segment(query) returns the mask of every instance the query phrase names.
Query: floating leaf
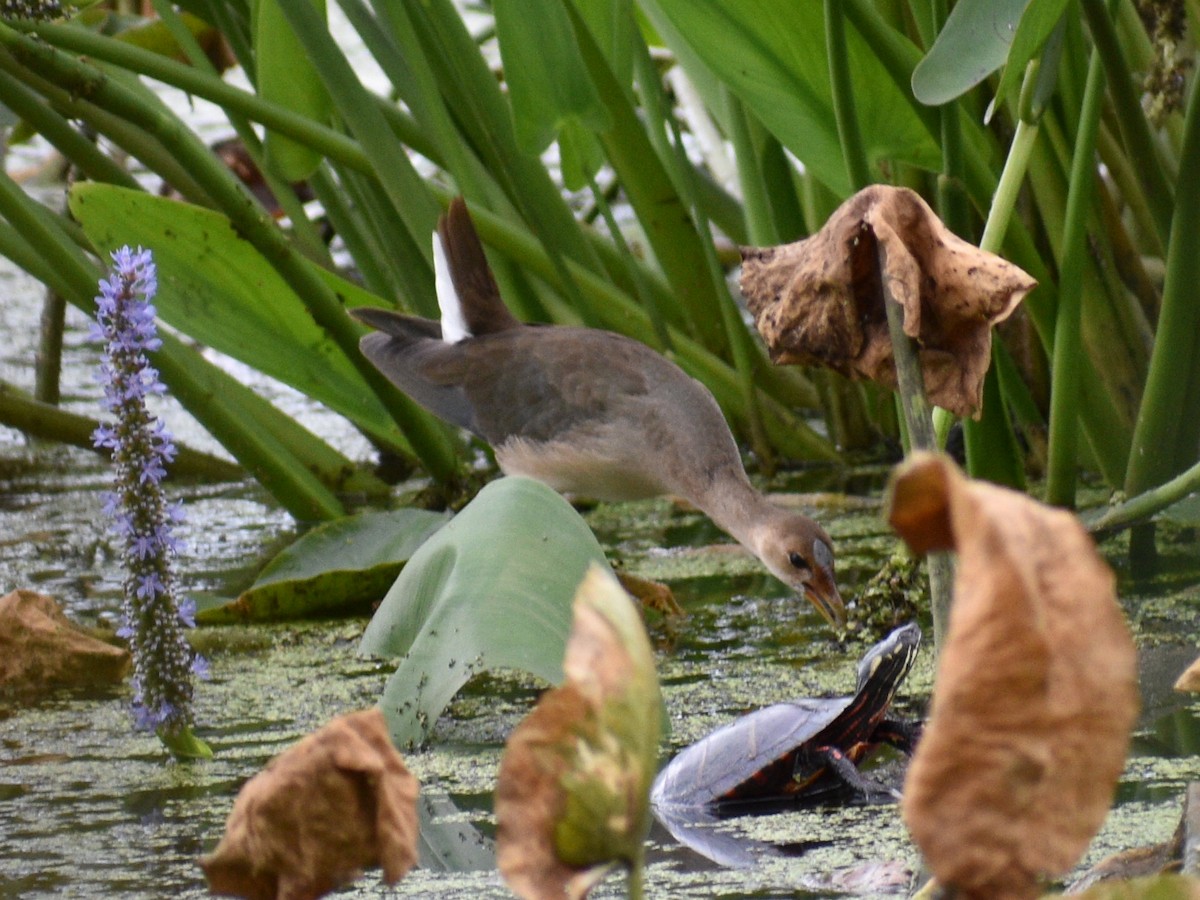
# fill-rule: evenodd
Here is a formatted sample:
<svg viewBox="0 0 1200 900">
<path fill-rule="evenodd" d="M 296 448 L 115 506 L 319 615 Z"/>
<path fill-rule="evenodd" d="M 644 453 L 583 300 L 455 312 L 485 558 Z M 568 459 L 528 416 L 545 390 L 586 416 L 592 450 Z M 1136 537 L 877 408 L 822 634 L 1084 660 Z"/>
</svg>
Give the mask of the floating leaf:
<svg viewBox="0 0 1200 900">
<path fill-rule="evenodd" d="M 1114 577 L 1074 514 L 1044 506 L 1018 492 L 967 479 L 947 457 L 916 453 L 893 478 L 889 521 L 916 553 L 954 547 L 960 558 L 948 631 L 939 661 L 929 719 L 904 783 L 903 816 L 939 882 L 968 898 L 1036 898 L 1040 881 L 1072 867 L 1104 820 L 1122 769 L 1138 707 L 1135 648 L 1116 598 Z"/>
<path fill-rule="evenodd" d="M 609 573 L 593 565 L 580 586 L 574 605 L 574 620 L 563 663 L 565 684 L 546 693 L 513 733 L 502 758 L 496 787 L 497 860 L 502 874 L 515 891 L 525 898 L 582 897 L 617 862 L 640 870 L 650 815 L 648 792 L 655 768 L 662 705 L 652 651 L 636 606 Z"/>
<path fill-rule="evenodd" d="M 17 589 L 0 598 L 0 689 L 7 693 L 26 695 L 65 685 L 79 686 L 121 681 L 130 671 L 130 655 L 127 650 L 106 643 L 88 635 L 68 620 L 53 598 L 35 591 Z"/>
<path fill-rule="evenodd" d="M 314 528 L 283 550 L 262 570 L 254 584 L 233 601 L 224 606 L 199 612 L 196 619 L 207 624 L 246 621 L 272 621 L 364 611 L 386 594 L 402 567 L 425 541 L 450 519 L 448 514 L 408 508 L 398 510 L 370 512 L 338 519 Z"/>
<path fill-rule="evenodd" d="M 571 620 L 571 603 L 577 586 L 591 562 L 606 563 L 602 549 L 578 513 L 560 495 L 539 481 L 509 476 L 489 483 L 464 509 L 416 552 L 387 594 L 363 636 L 359 652 L 378 657 L 405 657 L 387 683 L 380 702 L 398 747 L 422 741 L 454 694 L 477 672 L 498 667 L 518 668 L 552 683 L 562 679 L 562 656 Z"/>
<path fill-rule="evenodd" d="M 339 716 L 283 753 L 243 786 L 228 819 L 225 833 L 215 851 L 200 862 L 213 892 L 263 900 L 316 898 L 356 878 L 364 867 L 381 865 L 386 884 L 396 883 L 417 861 L 417 782 L 389 741 L 383 716 L 377 708 Z"/>
<path fill-rule="evenodd" d="M 919 195 L 908 189 L 876 184 L 861 191 L 842 204 L 818 233 L 797 243 L 765 248 L 744 248 L 741 287 L 775 363 L 827 366 L 849 377 L 874 380 L 894 389 L 897 379 L 881 286 L 883 278 L 904 312 L 904 332 L 916 340 L 929 400 L 962 416 L 978 414 L 982 401 L 983 379 L 991 359 L 991 327 L 1008 317 L 1036 282 L 1016 266 L 961 239 L 948 230 Z"/>
</svg>

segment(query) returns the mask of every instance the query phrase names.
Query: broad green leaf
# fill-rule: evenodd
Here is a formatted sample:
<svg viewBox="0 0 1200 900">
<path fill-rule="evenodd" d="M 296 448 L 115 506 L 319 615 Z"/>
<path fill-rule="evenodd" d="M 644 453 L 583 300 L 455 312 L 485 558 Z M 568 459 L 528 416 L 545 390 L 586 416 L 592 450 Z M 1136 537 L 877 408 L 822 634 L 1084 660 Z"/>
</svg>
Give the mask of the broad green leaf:
<svg viewBox="0 0 1200 900">
<path fill-rule="evenodd" d="M 235 621 L 274 621 L 363 611 L 385 594 L 401 569 L 423 543 L 449 520 L 448 514 L 407 508 L 393 511 L 371 512 L 338 519 L 313 529 L 282 551 L 262 570 L 254 584 L 228 605 L 199 613 L 197 619 L 208 624 Z"/>
<path fill-rule="evenodd" d="M 1029 0 L 961 0 L 955 6 L 929 52 L 914 69 L 912 80 L 913 93 L 921 103 L 932 106 L 949 102 L 965 93 L 1005 63 L 1023 12 Z"/>
<path fill-rule="evenodd" d="M 818 0 L 729 0 L 719 3 L 698 3 L 693 0 L 643 0 L 641 4 L 666 41 L 688 66 L 688 58 L 699 60 L 718 77 L 817 178 L 841 196 L 849 195 L 850 186 L 834 118 L 824 42 L 823 4 Z M 933 139 L 913 109 L 906 90 L 896 84 L 853 27 L 846 30 L 855 99 L 869 159 L 875 164 L 887 159 L 934 169 L 940 164 L 940 153 Z M 706 95 L 708 106 L 715 111 L 722 108 L 718 98 Z M 703 91 L 703 79 L 695 79 Z"/>
<path fill-rule="evenodd" d="M 490 483 L 455 518 L 425 543 L 407 564 L 366 629 L 359 649 L 364 656 L 404 657 L 386 685 L 381 701 L 394 741 L 401 747 L 422 742 L 458 689 L 478 672 L 499 667 L 517 668 L 550 682 L 561 681 L 563 653 L 571 622 L 573 595 L 590 563 L 607 565 L 599 544 L 579 515 L 560 495 L 538 481 L 509 476 Z"/>
<path fill-rule="evenodd" d="M 332 101 L 308 53 L 297 37 L 280 7 L 280 3 L 291 0 L 254 0 L 254 45 L 258 96 L 323 124 L 327 123 L 332 109 Z M 265 141 L 266 157 L 269 164 L 289 182 L 301 181 L 312 175 L 322 160 L 321 153 L 291 139 L 268 130 Z M 311 0 L 323 18 L 326 13 L 326 0 Z"/>
<path fill-rule="evenodd" d="M 394 422 L 335 343 L 313 320 L 302 301 L 254 247 L 235 233 L 228 219 L 219 213 L 142 192 L 98 183 L 78 183 L 70 192 L 70 208 L 95 247 L 108 253 L 125 244 L 140 245 L 153 250 L 160 280 L 155 302 L 160 318 L 185 334 L 295 388 L 344 415 L 373 436 L 392 445 L 408 446 Z M 384 305 L 382 299 L 323 269 L 316 269 L 349 306 Z"/>
<path fill-rule="evenodd" d="M 1068 0 L 1030 0 L 1019 22 L 995 96 L 989 105 L 985 120 L 990 119 L 991 115 L 1004 101 L 1007 95 L 1021 83 L 1027 64 L 1047 46 L 1047 42 L 1061 22 Z"/>
<path fill-rule="evenodd" d="M 571 21 L 561 0 L 495 0 L 493 5 L 498 40 L 511 102 L 517 142 L 525 152 L 536 156 L 547 148 L 565 122 L 577 120 L 593 131 L 605 131 L 609 126 L 609 117 L 580 58 Z"/>
</svg>

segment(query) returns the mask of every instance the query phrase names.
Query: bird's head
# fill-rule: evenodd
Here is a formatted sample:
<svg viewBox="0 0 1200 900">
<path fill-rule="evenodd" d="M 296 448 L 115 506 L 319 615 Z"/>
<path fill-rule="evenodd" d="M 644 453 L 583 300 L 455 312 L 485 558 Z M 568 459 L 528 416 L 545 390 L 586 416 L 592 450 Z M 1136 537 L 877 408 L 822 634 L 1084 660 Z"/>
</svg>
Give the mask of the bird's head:
<svg viewBox="0 0 1200 900">
<path fill-rule="evenodd" d="M 759 531 L 757 552 L 772 574 L 803 595 L 834 628 L 841 629 L 846 621 L 845 606 L 838 590 L 834 572 L 834 557 L 831 539 L 821 526 L 805 516 L 789 513 L 775 519 L 770 526 Z"/>
</svg>

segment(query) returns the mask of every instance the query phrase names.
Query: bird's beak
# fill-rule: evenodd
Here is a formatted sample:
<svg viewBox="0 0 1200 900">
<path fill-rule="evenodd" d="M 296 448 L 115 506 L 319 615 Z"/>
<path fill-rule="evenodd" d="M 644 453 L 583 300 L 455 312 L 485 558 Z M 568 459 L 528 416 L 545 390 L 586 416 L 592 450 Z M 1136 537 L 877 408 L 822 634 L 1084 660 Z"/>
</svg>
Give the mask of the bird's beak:
<svg viewBox="0 0 1200 900">
<path fill-rule="evenodd" d="M 840 631 L 846 625 L 846 616 L 845 607 L 831 572 L 818 570 L 817 577 L 804 586 L 804 595 L 833 628 Z"/>
</svg>

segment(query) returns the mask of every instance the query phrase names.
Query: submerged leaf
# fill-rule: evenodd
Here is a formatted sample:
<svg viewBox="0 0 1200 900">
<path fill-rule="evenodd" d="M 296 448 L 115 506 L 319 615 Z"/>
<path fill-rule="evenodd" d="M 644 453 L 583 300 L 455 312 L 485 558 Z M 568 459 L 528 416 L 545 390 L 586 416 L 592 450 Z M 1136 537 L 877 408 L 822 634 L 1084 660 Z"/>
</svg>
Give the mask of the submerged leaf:
<svg viewBox="0 0 1200 900">
<path fill-rule="evenodd" d="M 580 587 L 574 606 L 574 621 L 564 660 L 565 684 L 546 693 L 510 738 L 499 771 L 496 793 L 498 865 L 512 889 L 525 898 L 582 897 L 616 863 L 639 868 L 650 815 L 648 794 L 655 767 L 661 715 L 661 701 L 651 648 L 635 605 L 611 575 L 593 565 Z"/>
<path fill-rule="evenodd" d="M 357 877 L 363 867 L 380 865 L 385 883 L 396 883 L 417 861 L 417 783 L 390 742 L 382 714 L 377 708 L 339 716 L 283 753 L 243 786 L 228 820 L 226 830 L 215 852 L 200 861 L 212 892 L 263 900 L 316 898 Z"/>
<path fill-rule="evenodd" d="M 1007 318 L 1036 282 L 1016 266 L 953 235 L 915 191 L 876 184 L 857 193 L 839 207 L 817 234 L 796 243 L 766 248 L 743 248 L 741 288 L 776 364 L 824 365 L 849 377 L 874 380 L 894 389 L 896 375 L 881 286 L 885 282 L 904 312 L 904 332 L 917 341 L 926 390 L 932 402 L 962 416 L 978 414 L 982 401 L 983 379 L 991 359 L 991 327 Z"/>
<path fill-rule="evenodd" d="M 364 611 L 384 596 L 405 563 L 427 539 L 450 519 L 448 514 L 407 508 L 398 510 L 369 512 L 334 520 L 310 530 L 271 560 L 259 575 L 254 584 L 233 601 L 224 606 L 199 612 L 196 619 L 207 624 L 235 621 L 275 621 Z"/>
<path fill-rule="evenodd" d="M 121 681 L 128 674 L 131 656 L 127 650 L 106 643 L 88 635 L 70 621 L 51 597 L 31 590 L 17 589 L 0 598 L 0 692 L 22 695 L 41 692 L 57 686 L 74 686 Z"/>
<path fill-rule="evenodd" d="M 1059 874 L 1075 863 L 1106 816 L 1124 761 L 1138 707 L 1135 649 L 1116 597 L 1114 576 L 1073 514 L 1043 506 L 1020 493 L 965 478 L 947 457 L 916 453 L 893 479 L 890 522 L 915 551 L 956 548 L 960 560 L 948 633 L 939 661 L 929 719 L 905 780 L 903 815 L 939 882 L 970 898 L 1037 897 L 1039 880 Z"/>
</svg>

